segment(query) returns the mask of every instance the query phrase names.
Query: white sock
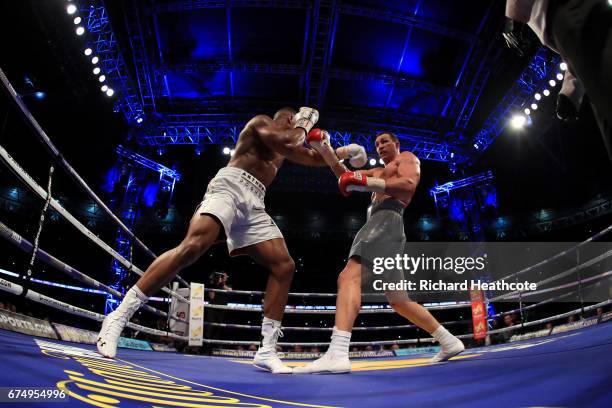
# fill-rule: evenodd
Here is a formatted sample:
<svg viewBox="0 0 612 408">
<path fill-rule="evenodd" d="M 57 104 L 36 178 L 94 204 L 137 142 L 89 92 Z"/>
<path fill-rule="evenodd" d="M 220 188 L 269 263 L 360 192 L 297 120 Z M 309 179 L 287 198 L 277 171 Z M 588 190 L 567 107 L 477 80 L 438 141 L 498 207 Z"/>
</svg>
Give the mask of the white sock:
<svg viewBox="0 0 612 408">
<path fill-rule="evenodd" d="M 264 316 L 262 323 L 261 337 L 262 335 L 261 344 L 261 348 L 269 348 L 276 349 L 276 343 L 278 338 L 278 334 L 277 334 L 280 330 L 281 322 L 276 320 L 271 319 Z"/>
<path fill-rule="evenodd" d="M 452 346 L 456 340 L 455 336 L 454 336 L 446 329 L 441 325 L 430 335 L 436 339 L 443 348 L 446 347 Z"/>
<path fill-rule="evenodd" d="M 331 338 L 331 343 L 328 350 L 326 354 L 331 353 L 336 357 L 343 358 L 348 358 L 349 349 L 350 345 L 351 332 L 339 330 L 334 326 Z"/>
<path fill-rule="evenodd" d="M 121 304 L 117 307 L 116 312 L 120 313 L 128 317 L 128 322 L 133 315 L 142 305 L 148 301 L 148 298 L 135 284 L 125 295 Z"/>
</svg>

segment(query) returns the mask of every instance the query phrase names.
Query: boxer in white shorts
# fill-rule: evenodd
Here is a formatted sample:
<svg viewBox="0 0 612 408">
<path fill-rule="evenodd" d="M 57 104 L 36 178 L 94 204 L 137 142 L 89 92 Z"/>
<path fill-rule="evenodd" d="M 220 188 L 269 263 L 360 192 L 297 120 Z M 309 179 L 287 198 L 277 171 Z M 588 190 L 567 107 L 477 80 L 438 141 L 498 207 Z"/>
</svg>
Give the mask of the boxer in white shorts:
<svg viewBox="0 0 612 408">
<path fill-rule="evenodd" d="M 234 154 L 226 167 L 221 169 L 209 185 L 203 200 L 192 217 L 186 237 L 177 247 L 166 252 L 155 259 L 137 283 L 126 294 L 121 304 L 105 318 L 97 342 L 98 352 L 112 359 L 116 353 L 117 343 L 122 330 L 135 312 L 155 293 L 172 280 L 179 271 L 195 262 L 216 242 L 226 241 L 231 256 L 246 254 L 270 271 L 263 304 L 262 340 L 254 361 L 256 366 L 275 373 L 291 373 L 291 369 L 285 366 L 276 355 L 276 343 L 281 331 L 281 321 L 294 271 L 294 262 L 289 254 L 282 234 L 264 208 L 264 199 L 266 187 L 271 184 L 285 159 L 308 166 L 325 166 L 326 160 L 314 150 L 303 146 L 305 138 L 318 119 L 318 112 L 311 108 L 301 108 L 298 113 L 289 108 L 284 108 L 275 113 L 274 118 L 260 114 L 249 121 L 239 135 Z M 365 163 L 366 155 L 362 146 L 350 145 L 338 149 L 337 154 L 341 157 Z M 332 152 L 337 164 L 338 160 L 336 153 Z"/>
</svg>

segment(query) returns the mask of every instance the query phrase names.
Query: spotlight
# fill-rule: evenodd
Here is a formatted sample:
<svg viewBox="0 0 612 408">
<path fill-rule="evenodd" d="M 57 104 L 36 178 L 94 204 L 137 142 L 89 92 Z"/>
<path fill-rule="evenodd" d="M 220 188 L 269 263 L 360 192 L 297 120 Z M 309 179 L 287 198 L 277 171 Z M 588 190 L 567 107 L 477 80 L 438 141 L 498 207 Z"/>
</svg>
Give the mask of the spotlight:
<svg viewBox="0 0 612 408">
<path fill-rule="evenodd" d="M 80 36 L 84 34 L 85 30 L 83 27 L 79 26 L 76 30 L 76 34 Z"/>
<path fill-rule="evenodd" d="M 107 85 L 103 85 L 101 88 L 102 93 L 103 92 L 107 92 L 108 88 L 109 89 Z"/>
<path fill-rule="evenodd" d="M 550 95 L 550 91 L 547 89 L 546 88 L 543 92 L 543 95 L 547 97 L 548 96 Z"/>
<path fill-rule="evenodd" d="M 229 155 L 232 156 L 234 155 L 235 151 L 234 149 L 231 149 Z"/>
<path fill-rule="evenodd" d="M 94 56 L 91 61 L 91 63 L 95 65 L 96 64 L 99 62 L 99 57 L 95 56 Z"/>
<path fill-rule="evenodd" d="M 538 105 L 534 103 L 534 104 L 531 105 L 531 109 L 535 111 L 536 110 L 538 109 Z"/>
<path fill-rule="evenodd" d="M 376 160 L 373 158 L 372 157 L 369 161 L 369 164 L 372 166 L 376 165 Z"/>
<path fill-rule="evenodd" d="M 164 147 L 160 146 L 159 148 L 158 146 L 157 153 L 160 157 L 161 156 L 166 153 L 166 149 Z"/>
<path fill-rule="evenodd" d="M 114 94 L 114 90 L 112 88 L 108 88 L 106 92 L 106 94 L 108 97 L 112 97 Z"/>
<path fill-rule="evenodd" d="M 522 115 L 517 115 L 513 116 L 510 122 L 511 126 L 515 129 L 522 129 L 525 125 L 527 121 L 526 117 Z"/>
<path fill-rule="evenodd" d="M 530 115 L 531 114 L 531 110 L 528 108 L 527 107 L 524 111 L 524 112 L 526 115 Z"/>
<path fill-rule="evenodd" d="M 99 82 L 104 82 L 106 78 L 105 75 L 102 75 L 98 78 Z"/>
<path fill-rule="evenodd" d="M 612 0 L 608 0 L 608 3 L 611 7 L 612 5 Z"/>
<path fill-rule="evenodd" d="M 454 158 L 455 154 L 456 153 L 452 152 L 451 151 L 450 156 L 451 159 Z"/>
<path fill-rule="evenodd" d="M 39 91 L 35 93 L 35 97 L 38 99 L 45 99 L 43 98 L 47 95 L 43 92 Z"/>
<path fill-rule="evenodd" d="M 473 146 L 476 150 L 478 150 L 480 146 L 479 145 L 478 143 L 474 143 Z"/>
<path fill-rule="evenodd" d="M 199 156 L 202 154 L 203 148 L 202 146 L 197 146 L 195 149 L 195 153 L 198 157 Z"/>
<path fill-rule="evenodd" d="M 556 82 L 555 80 L 550 80 L 549 83 L 551 87 L 555 87 L 557 83 Z"/>
<path fill-rule="evenodd" d="M 99 67 L 97 67 L 93 69 L 93 73 L 94 75 L 98 75 L 100 72 L 101 71 Z"/>
<path fill-rule="evenodd" d="M 535 99 L 539 101 L 539 99 L 540 101 L 542 97 L 541 94 L 537 93 L 536 93 L 534 97 L 535 97 Z"/>
<path fill-rule="evenodd" d="M 84 50 L 84 54 L 87 56 L 91 55 L 92 53 L 92 49 L 90 48 L 88 48 Z"/>
<path fill-rule="evenodd" d="M 137 123 L 139 124 L 143 122 L 143 118 L 142 117 L 138 117 L 136 120 Z"/>
<path fill-rule="evenodd" d="M 73 21 L 75 25 L 79 25 L 80 24 L 82 20 L 81 17 L 76 17 Z"/>
<path fill-rule="evenodd" d="M 222 151 L 224 155 L 229 155 L 230 153 L 230 148 L 228 147 L 224 147 Z"/>
<path fill-rule="evenodd" d="M 563 71 L 566 71 L 568 67 L 566 63 L 564 62 L 563 61 L 560 65 L 560 69 Z"/>
<path fill-rule="evenodd" d="M 66 10 L 69 15 L 73 15 L 77 11 L 77 7 L 75 5 L 71 4 L 67 6 Z"/>
<path fill-rule="evenodd" d="M 558 73 L 557 75 L 557 79 L 560 81 L 562 81 L 564 77 L 562 73 Z"/>
<path fill-rule="evenodd" d="M 382 158 L 380 159 L 379 160 L 379 164 L 384 165 L 384 162 Z"/>
</svg>

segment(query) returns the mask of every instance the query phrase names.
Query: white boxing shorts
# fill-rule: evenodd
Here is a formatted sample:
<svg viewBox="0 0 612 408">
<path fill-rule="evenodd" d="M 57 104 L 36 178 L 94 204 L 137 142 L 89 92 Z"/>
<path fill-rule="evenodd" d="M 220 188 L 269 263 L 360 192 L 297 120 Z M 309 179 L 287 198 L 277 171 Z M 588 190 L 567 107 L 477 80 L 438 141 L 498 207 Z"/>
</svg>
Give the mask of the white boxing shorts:
<svg viewBox="0 0 612 408">
<path fill-rule="evenodd" d="M 272 219 L 265 211 L 264 199 L 265 195 L 265 186 L 252 175 L 241 169 L 234 167 L 226 167 L 219 170 L 217 174 L 210 182 L 202 201 L 196 210 L 196 214 L 210 214 L 219 220 L 223 226 L 227 240 L 228 251 L 231 256 L 241 255 L 233 251 L 261 242 L 277 238 L 283 238 L 283 235 Z"/>
</svg>

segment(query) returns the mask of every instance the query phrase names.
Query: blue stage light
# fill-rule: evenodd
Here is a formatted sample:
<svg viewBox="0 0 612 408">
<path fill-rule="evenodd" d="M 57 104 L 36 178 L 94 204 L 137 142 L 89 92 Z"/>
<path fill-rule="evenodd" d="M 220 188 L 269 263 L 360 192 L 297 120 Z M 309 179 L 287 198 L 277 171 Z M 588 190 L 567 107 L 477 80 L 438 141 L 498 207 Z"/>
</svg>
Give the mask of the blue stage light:
<svg viewBox="0 0 612 408">
<path fill-rule="evenodd" d="M 37 99 L 44 99 L 46 95 L 44 92 L 38 91 L 40 92 L 36 92 L 35 95 Z"/>
</svg>

